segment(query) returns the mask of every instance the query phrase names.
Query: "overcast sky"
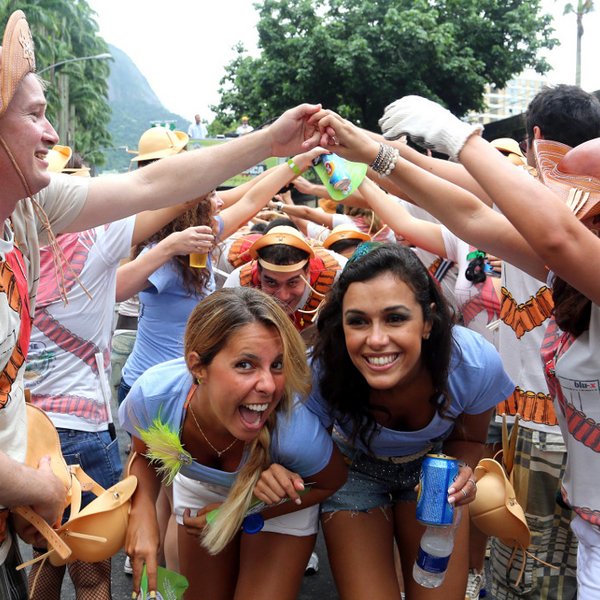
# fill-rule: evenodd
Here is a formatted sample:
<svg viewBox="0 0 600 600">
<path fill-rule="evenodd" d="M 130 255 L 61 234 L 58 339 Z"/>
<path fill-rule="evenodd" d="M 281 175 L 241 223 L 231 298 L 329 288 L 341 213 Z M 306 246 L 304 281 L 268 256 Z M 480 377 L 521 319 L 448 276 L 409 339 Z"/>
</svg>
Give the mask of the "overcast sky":
<svg viewBox="0 0 600 600">
<path fill-rule="evenodd" d="M 256 54 L 257 36 L 255 27 L 258 17 L 251 0 L 219 0 L 215 2 L 200 2 L 196 0 L 170 0 L 161 3 L 144 0 L 87 0 L 96 13 L 101 34 L 107 42 L 121 49 L 132 59 L 166 108 L 191 121 L 197 112 L 210 121 L 213 117 L 209 110 L 209 105 L 218 103 L 219 80 L 224 76 L 224 68 L 235 56 L 233 48 L 238 41 L 242 41 L 250 52 Z M 551 83 L 574 83 L 576 28 L 574 15 L 562 16 L 562 8 L 566 2 L 559 0 L 543 0 L 544 9 L 555 16 L 556 35 L 561 41 L 561 46 L 547 55 L 555 70 L 547 77 Z M 585 33 L 583 42 L 582 87 L 590 92 L 600 89 L 600 72 L 596 57 L 600 55 L 600 7 L 584 18 Z"/>
</svg>

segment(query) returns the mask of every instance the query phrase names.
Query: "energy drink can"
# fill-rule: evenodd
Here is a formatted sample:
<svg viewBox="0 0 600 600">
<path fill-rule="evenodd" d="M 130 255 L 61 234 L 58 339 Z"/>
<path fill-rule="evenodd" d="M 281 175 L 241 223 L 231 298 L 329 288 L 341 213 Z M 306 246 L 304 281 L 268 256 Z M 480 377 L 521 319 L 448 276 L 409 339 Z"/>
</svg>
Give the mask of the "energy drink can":
<svg viewBox="0 0 600 600">
<path fill-rule="evenodd" d="M 452 525 L 454 512 L 454 506 L 448 502 L 448 490 L 458 474 L 458 461 L 454 458 L 441 454 L 427 454 L 422 464 L 420 476 L 416 510 L 416 519 L 425 525 L 442 526 Z"/>
<path fill-rule="evenodd" d="M 325 170 L 329 183 L 334 189 L 342 192 L 347 195 L 351 192 L 351 178 L 345 167 L 344 160 L 334 154 L 322 154 L 313 161 L 315 165 L 321 162 Z"/>
</svg>

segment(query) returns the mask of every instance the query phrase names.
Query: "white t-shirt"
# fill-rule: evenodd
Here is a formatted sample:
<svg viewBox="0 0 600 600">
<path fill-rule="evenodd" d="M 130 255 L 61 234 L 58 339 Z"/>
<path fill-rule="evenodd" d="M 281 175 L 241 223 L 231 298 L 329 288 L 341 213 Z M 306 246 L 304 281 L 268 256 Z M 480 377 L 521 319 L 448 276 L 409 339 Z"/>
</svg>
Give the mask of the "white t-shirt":
<svg viewBox="0 0 600 600">
<path fill-rule="evenodd" d="M 548 327 L 542 354 L 542 358 L 560 425 L 567 448 L 567 462 L 562 484 L 564 498 L 584 520 L 597 526 L 600 522 L 600 486 L 598 474 L 600 470 L 600 371 L 597 358 L 600 347 L 600 306 L 592 304 L 589 329 L 577 338 L 561 332 L 553 320 Z"/>
<path fill-rule="evenodd" d="M 502 272 L 501 324 L 499 330 L 499 350 L 505 369 L 518 388 L 520 399 L 516 404 L 510 399 L 498 406 L 497 414 L 501 416 L 504 411 L 511 422 L 516 411 L 520 416 L 519 425 L 524 428 L 556 434 L 560 434 L 553 408 L 553 404 L 539 359 L 540 350 L 548 324 L 552 305 L 551 291 L 546 284 L 532 277 L 511 264 L 504 262 Z M 528 408 L 533 404 L 538 405 L 537 415 L 532 415 Z"/>
<path fill-rule="evenodd" d="M 49 415 L 56 427 L 85 431 L 97 431 L 106 430 L 110 421 L 110 345 L 117 270 L 120 260 L 129 254 L 136 217 L 129 218 L 82 232 L 58 236 L 58 242 L 73 271 L 65 274 L 68 304 L 64 304 L 58 293 L 50 249 L 46 247 L 41 249 L 41 274 L 37 308 L 33 326 L 24 384 L 32 391 L 32 401 Z M 82 285 L 74 279 L 76 273 Z"/>
</svg>

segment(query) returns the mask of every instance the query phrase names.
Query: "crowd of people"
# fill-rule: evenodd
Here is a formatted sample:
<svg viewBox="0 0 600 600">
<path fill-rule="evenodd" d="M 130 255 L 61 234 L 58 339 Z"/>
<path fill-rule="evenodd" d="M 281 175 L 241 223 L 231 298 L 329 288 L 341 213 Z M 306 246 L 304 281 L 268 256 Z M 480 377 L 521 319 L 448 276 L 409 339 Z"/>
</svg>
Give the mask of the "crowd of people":
<svg viewBox="0 0 600 600">
<path fill-rule="evenodd" d="M 156 590 L 160 565 L 188 578 L 187 598 L 296 598 L 321 529 L 338 596 L 344 600 L 475 600 L 487 592 L 494 600 L 592 600 L 600 597 L 600 490 L 594 475 L 599 459 L 600 380 L 594 366 L 600 295 L 593 273 L 600 218 L 600 100 L 577 87 L 561 85 L 539 91 L 527 110 L 525 153 L 514 140 L 484 141 L 481 126 L 464 123 L 434 101 L 408 95 L 387 106 L 378 133 L 366 131 L 319 105 L 299 104 L 265 127 L 253 129 L 245 116 L 240 136 L 222 145 L 191 150 L 188 139 L 204 137 L 199 115 L 188 133 L 153 127 L 140 137 L 135 169 L 123 175 L 96 177 L 60 141 L 46 114 L 44 83 L 36 74 L 32 36 L 24 14 L 17 10 L 7 22 L 1 50 L 0 158 L 3 234 L 0 240 L 0 598 L 59 598 L 67 569 L 79 599 L 111 599 L 111 559 L 55 561 L 53 535 L 73 514 L 93 508 L 94 498 L 127 476 L 136 483 L 121 532 L 135 598 L 146 570 L 148 590 Z M 448 571 L 440 588 L 424 588 L 412 576 L 425 526 L 417 518 L 418 483 L 423 460 L 432 453 L 455 457 L 460 468 L 445 497 L 460 515 Z M 513 540 L 503 522 L 481 532 L 467 516 L 478 495 L 479 462 L 500 450 L 502 418 L 519 422 L 506 470 L 506 508 L 519 507 L 527 535 Z M 325 152 L 369 166 L 365 179 L 339 204 L 304 176 Z M 57 429 L 59 445 L 31 465 L 29 448 L 35 441 L 26 402 L 43 409 Z M 218 189 L 224 181 L 271 155 L 288 159 L 235 189 Z M 67 484 L 57 475 L 56 454 L 88 473 L 83 484 Z M 290 187 L 319 196 L 318 207 L 297 206 L 290 197 Z M 116 432 L 120 428 L 129 435 L 128 462 L 122 465 Z M 24 572 L 17 537 L 34 548 L 30 569 Z M 101 521 L 88 543 L 118 534 Z M 483 566 L 488 551 L 490 582 Z"/>
</svg>

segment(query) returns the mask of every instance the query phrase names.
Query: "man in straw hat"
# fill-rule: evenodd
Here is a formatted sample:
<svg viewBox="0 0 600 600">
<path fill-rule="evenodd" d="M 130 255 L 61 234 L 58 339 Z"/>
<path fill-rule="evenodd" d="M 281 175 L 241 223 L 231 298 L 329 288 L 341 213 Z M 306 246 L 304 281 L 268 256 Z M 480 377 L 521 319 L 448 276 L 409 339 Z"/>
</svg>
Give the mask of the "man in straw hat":
<svg viewBox="0 0 600 600">
<path fill-rule="evenodd" d="M 30 321 L 34 308 L 39 274 L 39 235 L 52 242 L 54 232 L 79 231 L 141 211 L 191 200 L 214 188 L 223 181 L 269 156 L 285 156 L 315 146 L 318 136 L 307 120 L 320 107 L 306 104 L 289 110 L 267 129 L 217 147 L 182 154 L 131 173 L 99 179 L 48 175 L 47 150 L 58 142 L 57 134 L 46 118 L 46 103 L 42 83 L 35 73 L 34 45 L 24 13 L 16 10 L 6 25 L 0 58 L 0 174 L 2 181 L 0 196 L 0 216 L 4 229 L 0 245 L 0 329 L 0 506 L 32 505 L 49 522 L 54 523 L 59 515 L 64 493 L 45 460 L 38 471 L 25 468 L 23 462 L 27 445 L 23 382 L 24 363 L 28 348 Z M 16 577 L 11 567 L 18 553 L 2 511 L 0 561 L 9 577 L 0 576 L 0 595 L 5 598 L 26 597 L 21 580 L 15 581 Z M 156 589 L 156 581 L 150 581 L 150 589 Z"/>
<path fill-rule="evenodd" d="M 279 300 L 300 332 L 312 324 L 321 302 L 338 276 L 347 259 L 323 249 L 313 249 L 301 233 L 290 220 L 276 219 L 267 228 L 264 234 L 250 246 L 248 251 L 253 260 L 234 270 L 224 283 L 224 287 L 236 287 L 241 286 L 258 288 Z"/>
</svg>

